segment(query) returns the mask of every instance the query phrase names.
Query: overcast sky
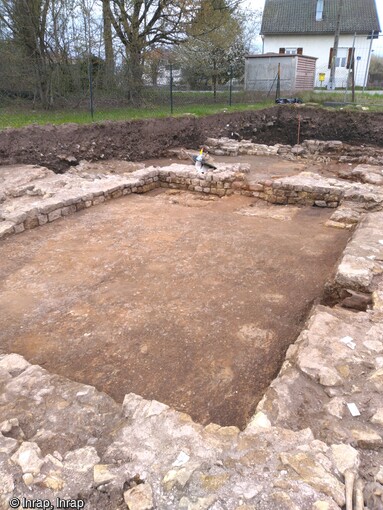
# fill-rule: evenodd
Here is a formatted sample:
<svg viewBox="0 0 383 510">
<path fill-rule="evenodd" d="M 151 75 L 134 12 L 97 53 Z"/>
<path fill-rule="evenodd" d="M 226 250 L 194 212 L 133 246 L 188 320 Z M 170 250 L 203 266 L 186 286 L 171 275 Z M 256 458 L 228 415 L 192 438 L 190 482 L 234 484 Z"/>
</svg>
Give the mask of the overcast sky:
<svg viewBox="0 0 383 510">
<path fill-rule="evenodd" d="M 243 0 L 243 6 L 249 6 L 250 8 L 263 10 L 265 2 L 265 0 Z M 377 7 L 381 30 L 383 31 L 383 0 L 375 0 Z M 374 41 L 375 54 L 383 54 L 383 35 L 381 35 L 378 40 Z M 261 51 L 261 44 L 260 37 L 258 41 L 257 39 L 258 50 Z M 364 0 L 359 0 L 362 1 Z"/>
</svg>

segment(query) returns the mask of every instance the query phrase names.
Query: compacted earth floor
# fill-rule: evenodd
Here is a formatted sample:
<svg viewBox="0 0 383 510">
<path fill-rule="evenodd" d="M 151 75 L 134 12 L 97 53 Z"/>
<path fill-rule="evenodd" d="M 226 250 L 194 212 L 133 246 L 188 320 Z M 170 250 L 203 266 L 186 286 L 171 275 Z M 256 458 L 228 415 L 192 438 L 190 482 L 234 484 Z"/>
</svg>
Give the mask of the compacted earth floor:
<svg viewBox="0 0 383 510">
<path fill-rule="evenodd" d="M 145 195 L 130 195 L 87 210 L 4 240 L 0 246 L 0 353 L 16 352 L 51 371 L 81 382 L 91 384 L 120 401 L 130 392 L 164 402 L 205 424 L 211 421 L 224 425 L 245 425 L 270 382 L 277 374 L 289 344 L 294 341 L 314 300 L 319 298 L 347 242 L 350 233 L 326 227 L 325 223 L 333 211 L 328 209 L 269 206 L 242 196 L 219 198 L 169 190 L 156 190 Z"/>
</svg>

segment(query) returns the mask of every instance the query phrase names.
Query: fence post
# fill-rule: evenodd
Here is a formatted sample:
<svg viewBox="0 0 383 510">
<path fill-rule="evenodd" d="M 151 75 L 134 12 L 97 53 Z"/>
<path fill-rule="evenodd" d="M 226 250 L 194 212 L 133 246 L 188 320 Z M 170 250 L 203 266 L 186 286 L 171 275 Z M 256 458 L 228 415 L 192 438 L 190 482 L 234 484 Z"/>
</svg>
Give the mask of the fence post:
<svg viewBox="0 0 383 510">
<path fill-rule="evenodd" d="M 346 102 L 346 97 L 348 92 L 348 88 L 350 79 L 351 71 L 352 73 L 353 86 L 352 91 L 352 102 L 354 102 L 355 98 L 355 81 L 354 70 L 355 72 L 354 65 L 355 48 L 356 44 L 356 31 L 354 34 L 352 49 L 351 58 L 349 67 L 348 74 L 344 96 L 344 102 Z"/>
<path fill-rule="evenodd" d="M 281 66 L 279 62 L 278 67 L 277 78 L 276 95 L 276 99 L 280 98 L 281 92 L 280 88 L 281 72 Z"/>
<path fill-rule="evenodd" d="M 90 98 L 90 110 L 92 121 L 94 120 L 94 107 L 93 88 L 93 72 L 92 59 L 90 56 L 89 65 L 89 78 Z"/>
<path fill-rule="evenodd" d="M 173 114 L 173 68 L 171 63 L 170 65 L 170 104 L 171 114 Z"/>
<path fill-rule="evenodd" d="M 230 70 L 230 74 L 229 91 L 229 105 L 231 108 L 232 104 L 232 89 L 233 73 L 233 69 L 231 65 Z"/>
</svg>

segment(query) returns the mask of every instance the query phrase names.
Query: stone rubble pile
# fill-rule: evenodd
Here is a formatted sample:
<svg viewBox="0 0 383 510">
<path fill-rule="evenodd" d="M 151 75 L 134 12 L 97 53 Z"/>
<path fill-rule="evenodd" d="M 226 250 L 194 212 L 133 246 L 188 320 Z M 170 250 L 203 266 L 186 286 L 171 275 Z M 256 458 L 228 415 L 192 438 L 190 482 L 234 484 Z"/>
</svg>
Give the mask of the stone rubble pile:
<svg viewBox="0 0 383 510">
<path fill-rule="evenodd" d="M 302 144 L 297 144 L 293 146 L 285 144 L 276 144 L 271 146 L 263 144 L 254 143 L 248 140 L 236 140 L 228 138 L 207 138 L 205 147 L 207 151 L 212 154 L 219 156 L 228 155 L 226 156 L 250 155 L 266 156 L 271 155 L 281 155 L 285 156 L 289 154 L 296 156 L 306 157 L 310 155 L 326 154 L 333 155 L 339 154 L 345 148 L 345 144 L 340 141 L 305 140 Z"/>
<path fill-rule="evenodd" d="M 361 164 L 356 167 L 351 171 L 344 171 L 339 174 L 341 178 L 372 184 L 378 186 L 383 186 L 383 165 L 375 165 Z"/>
<path fill-rule="evenodd" d="M 207 151 L 212 154 L 218 156 L 226 155 L 235 157 L 239 155 L 256 155 L 260 156 L 277 155 L 280 147 L 286 147 L 281 145 L 270 146 L 263 144 L 257 144 L 247 140 L 238 141 L 228 138 L 221 138 L 217 139 L 211 138 L 207 138 L 205 146 Z"/>
<path fill-rule="evenodd" d="M 258 413 L 243 432 L 234 427 L 222 427 L 212 424 L 204 427 L 193 422 L 190 417 L 156 401 L 148 401 L 134 394 L 126 395 L 123 405 L 118 405 L 109 397 L 91 388 L 51 374 L 39 367 L 31 365 L 18 355 L 13 354 L 0 357 L 1 404 L 0 421 L 0 509 L 6 509 L 10 498 L 34 500 L 83 499 L 91 509 L 127 508 L 131 510 L 158 509 L 268 510 L 272 508 L 285 509 L 340 509 L 346 502 L 345 469 L 357 469 L 360 459 L 358 450 L 336 439 L 329 445 L 316 437 L 310 429 L 294 430 L 281 425 L 274 426 L 264 412 Z M 379 440 L 360 434 L 358 442 L 368 441 L 368 446 Z M 375 422 L 380 416 L 377 409 Z"/>
<path fill-rule="evenodd" d="M 344 461 L 355 464 L 351 467 L 354 476 L 364 478 L 359 484 L 364 486 L 365 506 L 368 510 L 377 510 L 383 507 L 383 402 L 382 398 L 383 384 L 383 285 L 381 277 L 383 273 L 383 214 L 379 212 L 369 214 L 361 221 L 341 260 L 334 279 L 337 291 L 354 291 L 372 295 L 371 304 L 364 313 L 339 307 L 331 308 L 319 305 L 315 307 L 305 329 L 287 352 L 286 360 L 278 376 L 272 383 L 257 408 L 255 418 L 260 415 L 274 426 L 281 426 L 296 430 L 306 422 L 310 423 L 315 437 L 330 446 L 332 451 L 344 451 Z M 360 468 L 352 452 L 346 453 L 350 446 L 359 451 Z"/>
<path fill-rule="evenodd" d="M 323 141 L 319 140 L 305 140 L 300 144 L 291 145 L 285 144 L 276 144 L 271 146 L 263 144 L 254 143 L 248 140 L 236 140 L 224 137 L 222 138 L 207 138 L 205 146 L 206 150 L 210 153 L 217 156 L 224 156 L 254 155 L 263 156 L 278 155 L 288 159 L 299 157 L 307 159 L 312 159 L 325 162 L 334 159 L 342 163 L 367 163 L 373 165 L 383 165 L 383 150 L 370 147 L 355 147 L 336 140 Z"/>
</svg>

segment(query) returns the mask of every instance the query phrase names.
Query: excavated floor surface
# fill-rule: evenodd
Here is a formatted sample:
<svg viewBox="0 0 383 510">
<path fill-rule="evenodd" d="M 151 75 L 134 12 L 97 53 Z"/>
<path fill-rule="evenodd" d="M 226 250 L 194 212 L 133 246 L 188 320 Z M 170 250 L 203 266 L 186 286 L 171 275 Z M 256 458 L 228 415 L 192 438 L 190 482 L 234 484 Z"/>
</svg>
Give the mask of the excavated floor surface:
<svg viewBox="0 0 383 510">
<path fill-rule="evenodd" d="M 2 353 L 15 352 L 52 371 L 78 381 L 94 385 L 119 401 L 130 392 L 161 401 L 188 413 L 200 423 L 214 422 L 224 425 L 245 425 L 270 382 L 277 374 L 289 344 L 295 340 L 312 302 L 321 296 L 323 288 L 347 242 L 350 233 L 323 226 L 333 211 L 317 208 L 274 207 L 254 203 L 254 199 L 238 196 L 221 199 L 184 192 L 158 190 L 144 195 L 127 196 L 2 241 L 0 248 L 0 343 Z"/>
</svg>

